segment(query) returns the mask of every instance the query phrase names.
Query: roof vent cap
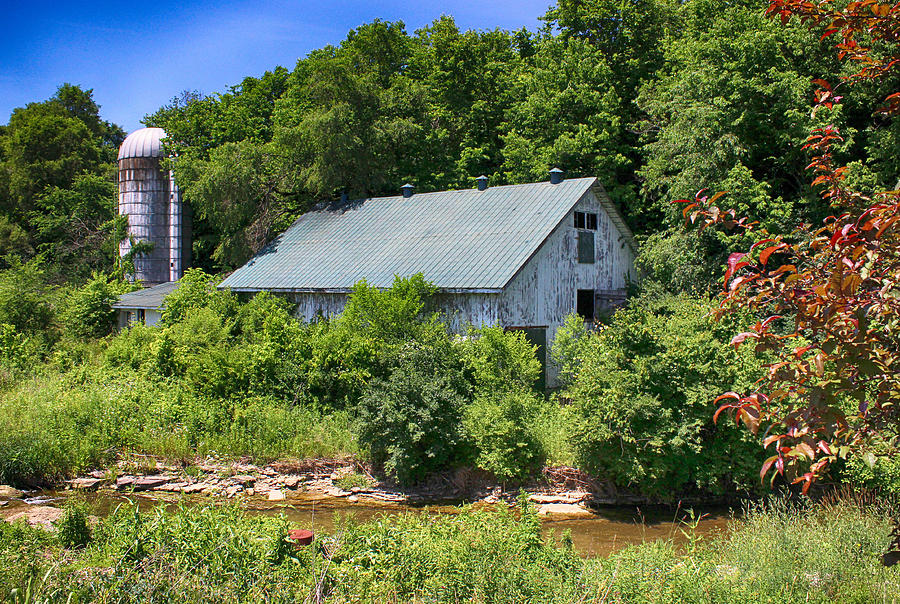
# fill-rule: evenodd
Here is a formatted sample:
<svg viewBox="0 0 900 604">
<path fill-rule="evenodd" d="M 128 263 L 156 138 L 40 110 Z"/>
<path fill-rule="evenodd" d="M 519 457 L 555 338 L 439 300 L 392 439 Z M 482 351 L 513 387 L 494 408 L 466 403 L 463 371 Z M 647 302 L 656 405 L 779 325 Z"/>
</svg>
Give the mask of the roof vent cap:
<svg viewBox="0 0 900 604">
<path fill-rule="evenodd" d="M 404 198 L 408 198 L 412 196 L 414 191 L 414 187 L 412 184 L 406 183 L 401 188 L 402 195 Z"/>
<path fill-rule="evenodd" d="M 549 171 L 550 177 L 550 184 L 558 184 L 562 182 L 564 178 L 563 179 L 564 172 L 558 168 L 554 168 Z"/>
<path fill-rule="evenodd" d="M 476 178 L 477 188 L 480 191 L 485 191 L 488 187 L 488 176 L 482 175 Z"/>
</svg>

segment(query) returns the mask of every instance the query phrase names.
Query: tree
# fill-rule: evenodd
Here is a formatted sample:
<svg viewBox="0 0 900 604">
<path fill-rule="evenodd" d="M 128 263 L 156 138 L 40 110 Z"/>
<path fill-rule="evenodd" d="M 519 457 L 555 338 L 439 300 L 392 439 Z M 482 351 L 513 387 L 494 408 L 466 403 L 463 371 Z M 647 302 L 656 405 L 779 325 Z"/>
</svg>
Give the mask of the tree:
<svg viewBox="0 0 900 604">
<path fill-rule="evenodd" d="M 900 444 L 900 374 L 896 367 L 900 360 L 900 294 L 900 191 L 894 190 L 866 194 L 852 184 L 851 171 L 834 158 L 844 138 L 835 125 L 815 129 L 804 146 L 813 156 L 808 168 L 815 175 L 811 183 L 834 212 L 819 228 L 803 224 L 790 236 L 770 234 L 755 223 L 715 204 L 724 193 L 708 196 L 701 192 L 683 209 L 686 217 L 705 228 L 714 225 L 751 234 L 755 241 L 748 251 L 731 253 L 726 266 L 724 299 L 716 316 L 723 317 L 750 307 L 762 318 L 748 331 L 733 337 L 734 346 L 749 343 L 776 356 L 752 393 L 722 393 L 716 417 L 729 410 L 753 432 L 766 425 L 764 446 L 775 450 L 762 466 L 761 477 L 782 475 L 803 486 L 803 492 L 837 459 L 855 455 L 869 457 L 866 446 L 874 434 Z M 837 6 L 825 1 L 771 0 L 767 13 L 786 22 L 795 17 L 835 41 L 839 60 L 861 67 L 843 79 L 840 87 L 887 82 L 892 86 L 879 111 L 881 120 L 895 120 L 900 110 L 896 74 L 900 59 L 900 7 L 871 0 L 856 1 Z M 832 116 L 839 106 L 838 87 L 817 79 L 814 112 Z"/>
</svg>

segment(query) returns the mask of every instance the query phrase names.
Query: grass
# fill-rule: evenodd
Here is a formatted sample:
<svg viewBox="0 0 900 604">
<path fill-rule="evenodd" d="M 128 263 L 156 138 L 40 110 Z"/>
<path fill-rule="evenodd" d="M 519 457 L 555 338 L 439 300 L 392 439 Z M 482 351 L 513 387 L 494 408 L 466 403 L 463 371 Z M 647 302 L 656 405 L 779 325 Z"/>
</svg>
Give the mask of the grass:
<svg viewBox="0 0 900 604">
<path fill-rule="evenodd" d="M 24 591 L 29 584 L 42 601 L 180 602 L 315 601 L 317 595 L 331 602 L 520 602 L 697 603 L 896 602 L 900 591 L 900 569 L 881 567 L 879 557 L 888 542 L 890 507 L 847 499 L 826 504 L 789 504 L 779 498 L 749 509 L 727 534 L 707 539 L 694 538 L 681 548 L 666 540 L 626 548 L 604 559 L 583 559 L 573 552 L 566 539 L 542 538 L 534 511 L 465 509 L 455 515 L 400 514 L 358 524 L 348 518 L 333 536 L 318 535 L 314 546 L 296 550 L 284 538 L 289 527 L 284 519 L 249 515 L 233 505 L 156 510 L 143 515 L 124 505 L 98 524 L 87 547 L 64 549 L 57 539 L 23 526 L 0 526 L 0 601 L 14 598 L 13 590 Z"/>
<path fill-rule="evenodd" d="M 310 409 L 263 397 L 229 400 L 200 397 L 173 381 L 125 372 L 95 370 L 66 374 L 49 372 L 30 378 L 1 394 L 0 407 L 0 483 L 18 484 L 56 481 L 88 469 L 106 466 L 122 452 L 133 452 L 189 461 L 200 455 L 248 456 L 260 462 L 282 458 L 328 457 L 360 454 L 348 417 L 340 413 L 324 415 Z"/>
</svg>

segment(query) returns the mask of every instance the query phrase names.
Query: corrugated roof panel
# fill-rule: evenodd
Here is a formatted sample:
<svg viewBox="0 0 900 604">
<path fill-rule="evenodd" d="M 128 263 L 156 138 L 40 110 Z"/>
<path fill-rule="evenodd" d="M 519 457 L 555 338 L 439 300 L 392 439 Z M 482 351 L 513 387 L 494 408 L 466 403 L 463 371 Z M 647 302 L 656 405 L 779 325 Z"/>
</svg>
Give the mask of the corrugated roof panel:
<svg viewBox="0 0 900 604">
<path fill-rule="evenodd" d="M 595 178 L 569 179 L 553 186 L 550 182 L 491 187 L 482 192 L 476 189 L 416 194 L 406 199 L 401 196 L 325 204 L 303 216 L 244 266 L 232 273 L 220 286 L 241 290 L 289 290 L 348 289 L 364 277 L 372 286 L 389 287 L 396 275 L 406 276 L 420 272 L 440 289 L 501 289 L 518 270 L 577 202 L 596 182 Z"/>
<path fill-rule="evenodd" d="M 167 282 L 148 288 L 124 294 L 120 296 L 117 302 L 112 305 L 112 308 L 121 309 L 160 309 L 164 308 L 164 298 L 179 287 L 179 282 Z"/>
</svg>

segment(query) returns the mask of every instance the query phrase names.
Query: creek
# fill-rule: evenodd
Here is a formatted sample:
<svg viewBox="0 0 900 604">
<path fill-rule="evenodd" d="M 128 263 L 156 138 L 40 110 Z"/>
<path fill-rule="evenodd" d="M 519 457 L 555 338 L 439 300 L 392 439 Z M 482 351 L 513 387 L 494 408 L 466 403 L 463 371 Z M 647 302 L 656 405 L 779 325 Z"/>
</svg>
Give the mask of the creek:
<svg viewBox="0 0 900 604">
<path fill-rule="evenodd" d="M 628 545 L 661 539 L 672 539 L 676 544 L 685 543 L 689 534 L 705 537 L 724 532 L 732 518 L 732 511 L 723 507 L 705 509 L 692 517 L 687 511 L 661 508 L 639 508 L 632 505 L 600 508 L 590 517 L 569 518 L 556 516 L 542 517 L 542 526 L 546 535 L 551 531 L 558 538 L 566 531 L 570 531 L 575 550 L 585 556 L 605 556 Z M 270 515 L 284 514 L 297 528 L 303 528 L 326 534 L 334 532 L 339 517 L 348 515 L 361 522 L 392 514 L 417 513 L 448 515 L 458 513 L 463 508 L 451 502 L 417 506 L 364 501 L 351 503 L 345 498 L 297 493 L 283 501 L 271 502 L 261 498 L 248 497 L 240 499 L 240 505 L 247 513 Z M 221 501 L 200 495 L 180 495 L 161 493 L 124 493 L 100 491 L 82 494 L 95 515 L 104 516 L 120 505 L 134 502 L 144 512 L 159 506 L 171 510 L 181 503 L 196 505 Z M 0 511 L 6 517 L 34 505 L 62 506 L 74 491 L 47 491 L 28 494 L 24 500 L 11 500 Z"/>
</svg>

